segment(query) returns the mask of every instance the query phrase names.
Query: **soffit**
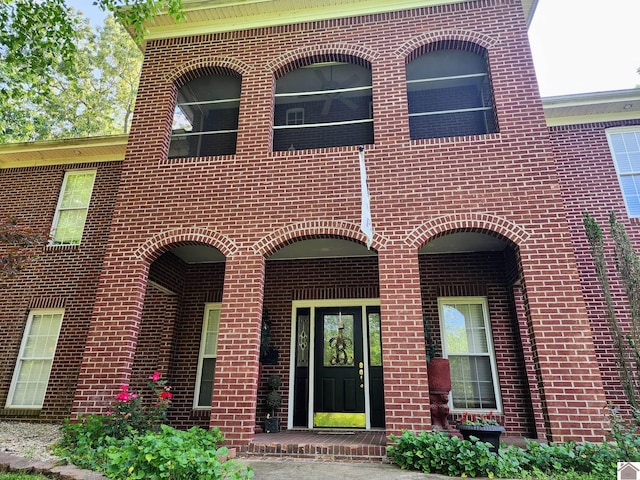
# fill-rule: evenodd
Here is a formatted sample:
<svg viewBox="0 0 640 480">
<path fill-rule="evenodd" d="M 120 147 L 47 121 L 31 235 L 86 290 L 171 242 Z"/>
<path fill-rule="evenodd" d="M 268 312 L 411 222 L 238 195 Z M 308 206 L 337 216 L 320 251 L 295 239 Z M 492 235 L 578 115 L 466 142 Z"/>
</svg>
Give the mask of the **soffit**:
<svg viewBox="0 0 640 480">
<path fill-rule="evenodd" d="M 328 19 L 380 13 L 416 8 L 458 3 L 463 3 L 464 0 L 312 0 L 182 0 L 186 18 L 177 24 L 169 14 L 160 14 L 146 24 L 148 31 L 146 39 L 150 40 L 264 27 Z M 528 24 L 534 12 L 537 0 L 521 0 Z"/>
<path fill-rule="evenodd" d="M 89 162 L 96 162 L 119 161 L 124 159 L 128 136 L 123 134 L 118 136 L 110 136 L 37 142 L 20 143 L 0 145 L 0 169 L 66 164 L 75 164 Z"/>
<path fill-rule="evenodd" d="M 556 126 L 626 120 L 640 119 L 640 88 L 634 89 L 550 97 L 542 99 L 548 126 Z"/>
</svg>

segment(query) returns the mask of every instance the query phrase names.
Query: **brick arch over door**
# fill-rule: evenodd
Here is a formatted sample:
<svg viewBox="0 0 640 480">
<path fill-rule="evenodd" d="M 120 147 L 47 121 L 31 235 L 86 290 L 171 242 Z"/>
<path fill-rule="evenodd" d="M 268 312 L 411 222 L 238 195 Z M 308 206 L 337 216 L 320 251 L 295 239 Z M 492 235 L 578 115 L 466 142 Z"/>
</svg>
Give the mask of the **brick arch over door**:
<svg viewBox="0 0 640 480">
<path fill-rule="evenodd" d="M 253 248 L 256 253 L 266 258 L 274 253 L 279 249 L 298 240 L 328 237 L 337 238 L 345 238 L 353 240 L 366 246 L 366 237 L 360 229 L 359 225 L 348 222 L 332 220 L 318 220 L 316 221 L 310 221 L 289 225 L 279 229 L 267 235 L 254 244 Z M 387 239 L 380 235 L 374 234 L 372 249 L 377 250 L 386 244 Z"/>
<path fill-rule="evenodd" d="M 396 55 L 400 58 L 404 58 L 408 61 L 423 53 L 426 47 L 431 44 L 441 44 L 450 42 L 458 48 L 462 45 L 475 45 L 488 51 L 496 45 L 498 41 L 492 37 L 478 32 L 459 29 L 452 29 L 448 30 L 439 30 L 430 32 L 426 32 L 409 40 L 395 51 Z"/>
<path fill-rule="evenodd" d="M 274 72 L 276 79 L 291 71 L 302 66 L 308 65 L 310 61 L 316 59 L 324 61 L 332 60 L 337 61 L 347 61 L 356 59 L 366 64 L 371 64 L 375 59 L 379 57 L 379 54 L 373 50 L 357 45 L 353 45 L 345 43 L 333 43 L 329 44 L 318 44 L 305 47 L 288 52 L 282 56 L 274 60 L 267 65 L 267 69 Z"/>
<path fill-rule="evenodd" d="M 139 246 L 134 253 L 135 257 L 150 263 L 163 254 L 171 250 L 175 244 L 205 244 L 217 249 L 226 257 L 234 255 L 238 249 L 237 245 L 228 237 L 215 231 L 199 228 L 180 228 L 162 232 L 149 239 Z"/>
<path fill-rule="evenodd" d="M 416 249 L 420 248 L 430 240 L 447 232 L 458 231 L 456 232 L 466 231 L 470 232 L 475 231 L 489 232 L 497 234 L 507 239 L 515 249 L 525 243 L 530 234 L 522 227 L 504 218 L 485 213 L 469 213 L 467 214 L 447 215 L 435 218 L 421 225 L 408 234 L 405 241 L 408 245 Z"/>
</svg>

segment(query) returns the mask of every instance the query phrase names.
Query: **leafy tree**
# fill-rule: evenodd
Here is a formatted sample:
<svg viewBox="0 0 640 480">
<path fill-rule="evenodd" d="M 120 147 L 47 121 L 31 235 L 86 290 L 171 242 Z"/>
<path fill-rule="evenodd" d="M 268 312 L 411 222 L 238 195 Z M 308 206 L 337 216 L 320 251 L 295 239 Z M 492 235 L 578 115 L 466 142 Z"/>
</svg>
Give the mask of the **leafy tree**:
<svg viewBox="0 0 640 480">
<path fill-rule="evenodd" d="M 3 113 L 0 123 L 0 142 L 39 139 L 51 124 L 51 116 L 41 110 L 62 111 L 54 105 L 61 91 L 70 90 L 79 96 L 83 91 L 85 106 L 77 99 L 73 104 L 76 109 L 70 108 L 62 122 L 76 121 L 80 114 L 94 107 L 89 98 L 95 96 L 95 90 L 103 91 L 111 74 L 110 69 L 130 73 L 128 66 L 115 64 L 112 60 L 118 57 L 122 62 L 133 49 L 118 50 L 122 45 L 118 42 L 108 54 L 106 42 L 98 50 L 99 41 L 89 39 L 88 24 L 61 0 L 0 0 L 0 100 L 0 109 Z M 133 0 L 96 0 L 95 4 L 114 15 L 116 23 L 128 25 L 136 42 L 142 43 L 145 32 L 144 22 L 162 11 L 168 11 L 177 21 L 184 17 L 180 0 L 146 0 L 138 3 Z M 78 131 L 70 130 L 66 136 L 87 133 L 114 133 L 112 128 L 94 127 L 86 116 L 79 121 Z M 107 116 L 106 120 L 94 118 L 93 122 L 106 121 L 112 114 L 106 107 L 113 105 L 113 96 L 120 97 L 122 93 L 111 93 L 98 103 L 102 113 L 93 112 L 94 117 Z M 106 24 L 100 37 L 117 36 L 115 24 Z M 101 72 L 90 72 L 91 61 L 99 62 L 102 55 Z M 51 136 L 63 136 L 64 125 L 57 124 Z M 125 118 L 130 114 L 130 104 L 123 107 Z M 87 77 L 94 75 L 93 81 Z M 120 91 L 126 90 L 120 85 Z"/>
<path fill-rule="evenodd" d="M 0 121 L 1 129 L 0 140 L 4 142 L 14 142 L 69 137 L 78 137 L 126 133 L 130 123 L 137 87 L 142 55 L 125 30 L 115 22 L 112 16 L 108 16 L 103 26 L 94 31 L 86 19 L 78 18 L 76 53 L 74 73 L 70 74 L 61 64 L 51 75 L 47 87 L 47 94 L 22 96 L 19 101 L 8 101 L 3 107 L 5 114 Z"/>
<path fill-rule="evenodd" d="M 42 230 L 20 224 L 17 218 L 0 218 L 0 288 L 3 287 L 35 258 L 38 248 L 46 243 L 47 237 L 47 233 Z"/>
</svg>

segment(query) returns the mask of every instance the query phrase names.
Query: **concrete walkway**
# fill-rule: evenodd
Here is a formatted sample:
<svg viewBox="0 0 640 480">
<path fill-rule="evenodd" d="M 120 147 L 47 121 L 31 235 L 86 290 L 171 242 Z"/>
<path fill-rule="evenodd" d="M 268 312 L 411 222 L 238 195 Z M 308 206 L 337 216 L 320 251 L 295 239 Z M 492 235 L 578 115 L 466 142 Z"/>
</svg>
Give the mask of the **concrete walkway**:
<svg viewBox="0 0 640 480">
<path fill-rule="evenodd" d="M 388 480 L 452 480 L 452 477 L 422 473 L 414 471 L 405 471 L 393 465 L 373 463 L 344 463 L 278 458 L 270 459 L 250 457 L 237 459 L 242 463 L 252 467 L 255 473 L 254 480 Z M 57 478 L 64 480 L 108 480 L 102 474 L 78 468 L 72 465 L 58 466 L 52 461 L 37 461 L 0 452 L 0 471 L 19 471 L 27 473 L 55 473 Z M 484 480 L 479 477 L 475 480 Z"/>
</svg>

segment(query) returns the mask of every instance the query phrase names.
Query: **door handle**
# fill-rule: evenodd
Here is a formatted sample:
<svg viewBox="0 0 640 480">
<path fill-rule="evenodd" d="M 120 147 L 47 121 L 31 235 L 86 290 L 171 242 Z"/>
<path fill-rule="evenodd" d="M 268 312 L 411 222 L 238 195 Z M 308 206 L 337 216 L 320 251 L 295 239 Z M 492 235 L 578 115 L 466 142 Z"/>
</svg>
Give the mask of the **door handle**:
<svg viewBox="0 0 640 480">
<path fill-rule="evenodd" d="M 360 383 L 360 388 L 364 388 L 364 366 L 363 362 L 359 362 L 359 369 Z"/>
</svg>

